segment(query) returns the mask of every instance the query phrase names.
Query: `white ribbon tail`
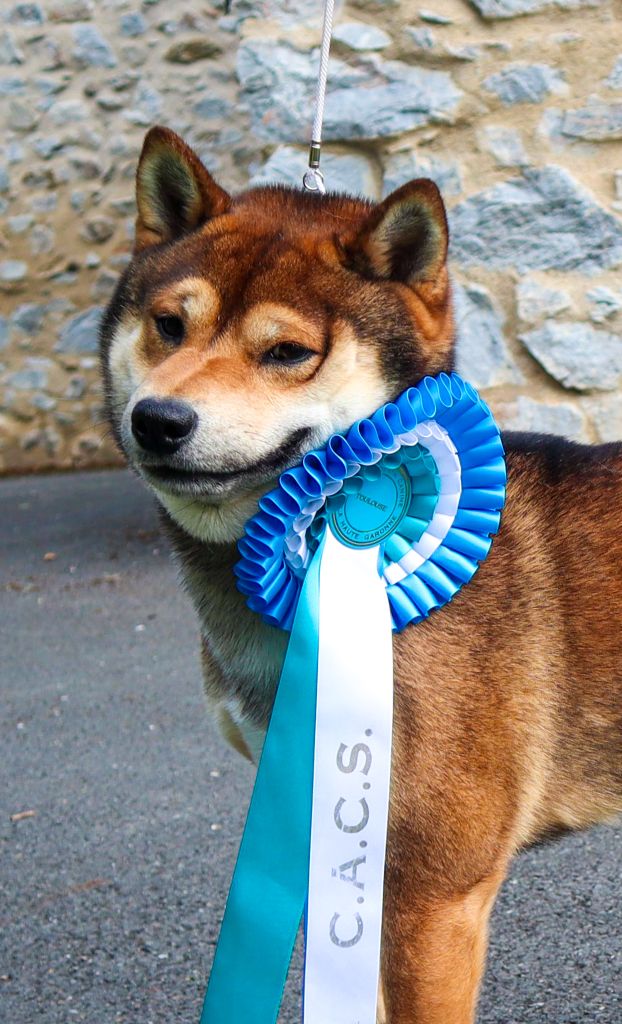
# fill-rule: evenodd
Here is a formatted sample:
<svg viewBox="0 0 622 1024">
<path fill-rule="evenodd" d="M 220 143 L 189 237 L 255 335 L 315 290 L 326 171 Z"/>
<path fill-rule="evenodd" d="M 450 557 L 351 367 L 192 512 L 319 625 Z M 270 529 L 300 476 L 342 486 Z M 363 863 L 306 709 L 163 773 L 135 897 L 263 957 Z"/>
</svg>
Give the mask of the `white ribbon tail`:
<svg viewBox="0 0 622 1024">
<path fill-rule="evenodd" d="M 375 1024 L 379 986 L 384 872 L 390 783 L 393 695 L 392 632 L 388 600 L 378 572 L 379 548 L 353 549 L 341 544 L 328 528 L 320 573 L 319 656 L 304 1003 L 304 1024 Z"/>
</svg>

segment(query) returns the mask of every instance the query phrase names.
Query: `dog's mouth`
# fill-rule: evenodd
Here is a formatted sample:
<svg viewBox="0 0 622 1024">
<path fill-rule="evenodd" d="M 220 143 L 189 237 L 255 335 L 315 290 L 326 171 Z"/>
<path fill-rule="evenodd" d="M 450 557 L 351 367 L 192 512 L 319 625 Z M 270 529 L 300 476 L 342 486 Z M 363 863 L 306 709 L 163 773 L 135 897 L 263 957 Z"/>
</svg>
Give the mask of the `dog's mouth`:
<svg viewBox="0 0 622 1024">
<path fill-rule="evenodd" d="M 312 434 L 312 429 L 307 427 L 295 431 L 276 449 L 261 459 L 243 466 L 212 470 L 207 470 L 197 466 L 175 466 L 168 463 L 144 463 L 140 465 L 140 471 L 150 483 L 174 494 L 200 497 L 221 494 L 247 484 L 256 485 L 259 480 L 273 478 L 296 463 L 306 449 Z"/>
</svg>

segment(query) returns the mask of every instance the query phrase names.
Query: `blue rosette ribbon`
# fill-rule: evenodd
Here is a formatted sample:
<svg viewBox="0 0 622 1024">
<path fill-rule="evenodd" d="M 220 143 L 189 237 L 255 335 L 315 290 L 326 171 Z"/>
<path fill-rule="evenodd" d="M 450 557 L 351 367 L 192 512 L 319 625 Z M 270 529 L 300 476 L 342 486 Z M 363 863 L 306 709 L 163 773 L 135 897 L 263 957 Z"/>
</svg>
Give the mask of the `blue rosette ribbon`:
<svg viewBox="0 0 622 1024">
<path fill-rule="evenodd" d="M 240 591 L 246 595 L 248 606 L 270 624 L 290 630 L 304 575 L 321 531 L 346 494 L 381 461 L 387 469 L 405 465 L 412 482 L 412 502 L 383 549 L 382 570 L 395 632 L 422 619 L 449 601 L 473 575 L 488 552 L 498 527 L 505 498 L 506 468 L 499 430 L 489 409 L 473 387 L 456 374 L 435 377 L 427 377 L 367 418 L 356 422 L 344 435 L 334 434 L 323 449 L 306 454 L 300 465 L 285 472 L 274 490 L 260 500 L 258 513 L 249 521 L 239 547 L 241 557 L 235 569 Z M 432 465 L 431 447 L 440 454 L 442 447 L 433 443 L 441 431 L 450 439 L 457 457 L 453 473 L 448 449 L 441 471 Z"/>
<path fill-rule="evenodd" d="M 448 602 L 470 580 L 489 551 L 505 499 L 506 472 L 502 442 L 492 414 L 475 389 L 455 374 L 426 378 L 342 434 L 334 434 L 322 449 L 308 453 L 298 466 L 283 473 L 277 487 L 260 500 L 258 512 L 247 523 L 235 572 L 248 604 L 267 623 L 291 633 L 231 887 L 200 1024 L 275 1024 L 295 938 L 308 899 L 303 1024 L 375 1024 L 379 973 L 384 866 L 390 777 L 393 679 L 391 634 L 421 621 Z"/>
</svg>

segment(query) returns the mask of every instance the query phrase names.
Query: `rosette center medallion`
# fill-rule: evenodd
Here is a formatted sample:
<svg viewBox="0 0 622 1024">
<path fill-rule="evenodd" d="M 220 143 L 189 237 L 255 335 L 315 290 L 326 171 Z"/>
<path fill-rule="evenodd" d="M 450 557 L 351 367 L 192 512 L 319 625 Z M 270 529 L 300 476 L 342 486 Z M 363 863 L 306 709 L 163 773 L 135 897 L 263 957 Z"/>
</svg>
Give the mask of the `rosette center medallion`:
<svg viewBox="0 0 622 1024">
<path fill-rule="evenodd" d="M 329 523 L 333 532 L 341 542 L 348 546 L 356 548 L 378 545 L 390 537 L 408 511 L 412 491 L 409 477 L 404 467 L 394 470 L 381 469 L 378 475 L 363 474 L 357 481 L 360 486 L 348 494 L 343 494 L 343 500 L 332 499 L 338 507 L 329 514 Z"/>
</svg>

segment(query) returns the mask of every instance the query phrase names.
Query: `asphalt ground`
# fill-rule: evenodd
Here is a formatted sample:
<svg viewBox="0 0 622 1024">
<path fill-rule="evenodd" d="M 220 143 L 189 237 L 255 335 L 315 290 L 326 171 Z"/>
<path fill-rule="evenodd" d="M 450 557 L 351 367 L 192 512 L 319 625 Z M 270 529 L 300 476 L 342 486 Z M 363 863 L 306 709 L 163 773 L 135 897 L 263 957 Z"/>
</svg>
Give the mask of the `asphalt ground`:
<svg viewBox="0 0 622 1024">
<path fill-rule="evenodd" d="M 252 781 L 252 770 L 220 740 L 203 707 L 196 625 L 190 603 L 177 587 L 175 573 L 150 498 L 129 474 L 122 471 L 0 480 L 0 1021 L 4 1024 L 196 1024 Z M 618 1024 L 622 1023 L 621 829 L 599 829 L 530 851 L 517 860 L 494 913 L 491 952 L 479 1019 L 482 1024 Z M 280 1020 L 285 1024 L 298 1022 L 299 956 Z"/>
</svg>

